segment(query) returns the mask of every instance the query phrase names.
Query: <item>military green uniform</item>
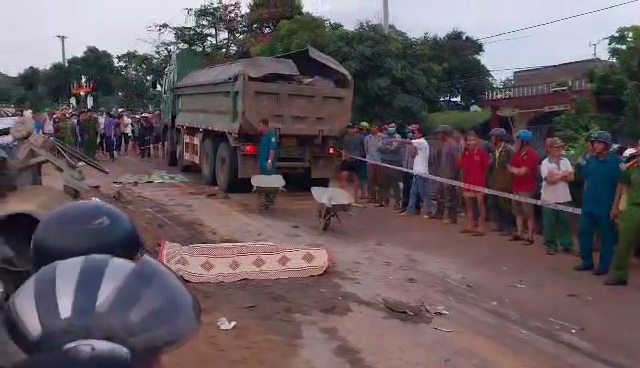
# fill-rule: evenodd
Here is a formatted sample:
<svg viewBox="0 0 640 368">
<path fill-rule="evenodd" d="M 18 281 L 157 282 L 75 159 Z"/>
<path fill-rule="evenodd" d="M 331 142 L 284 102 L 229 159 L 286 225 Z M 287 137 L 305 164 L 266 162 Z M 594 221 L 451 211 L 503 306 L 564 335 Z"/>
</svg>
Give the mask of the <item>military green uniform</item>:
<svg viewBox="0 0 640 368">
<path fill-rule="evenodd" d="M 489 170 L 488 181 L 489 188 L 497 191 L 511 193 L 511 174 L 507 168 L 510 163 L 514 153 L 514 149 L 505 142 L 501 148 L 496 147 L 491 154 L 491 165 Z M 512 226 L 511 203 L 509 199 L 492 195 L 488 198 L 491 211 L 492 219 L 499 227 L 503 232 L 509 232 Z"/>
<path fill-rule="evenodd" d="M 628 280 L 630 263 L 638 237 L 640 234 L 640 167 L 635 166 L 622 171 L 620 177 L 620 183 L 626 187 L 627 191 L 627 207 L 619 214 L 619 240 L 614 259 L 612 269 L 612 277 L 620 281 L 624 281 Z"/>
</svg>

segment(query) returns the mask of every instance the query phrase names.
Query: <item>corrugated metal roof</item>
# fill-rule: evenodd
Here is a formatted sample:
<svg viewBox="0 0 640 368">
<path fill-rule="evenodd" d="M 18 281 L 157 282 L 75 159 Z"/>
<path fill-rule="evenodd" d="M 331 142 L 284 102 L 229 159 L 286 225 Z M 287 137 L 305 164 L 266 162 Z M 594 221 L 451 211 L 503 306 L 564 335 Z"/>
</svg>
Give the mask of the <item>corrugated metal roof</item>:
<svg viewBox="0 0 640 368">
<path fill-rule="evenodd" d="M 177 83 L 177 87 L 189 87 L 210 84 L 224 83 L 231 80 L 240 75 L 245 75 L 252 78 L 258 78 L 270 74 L 275 74 L 295 76 L 300 75 L 299 71 L 293 61 L 286 59 L 282 59 L 267 57 L 253 57 L 255 58 L 244 59 L 231 63 L 211 67 L 195 71 L 189 74 Z"/>
</svg>

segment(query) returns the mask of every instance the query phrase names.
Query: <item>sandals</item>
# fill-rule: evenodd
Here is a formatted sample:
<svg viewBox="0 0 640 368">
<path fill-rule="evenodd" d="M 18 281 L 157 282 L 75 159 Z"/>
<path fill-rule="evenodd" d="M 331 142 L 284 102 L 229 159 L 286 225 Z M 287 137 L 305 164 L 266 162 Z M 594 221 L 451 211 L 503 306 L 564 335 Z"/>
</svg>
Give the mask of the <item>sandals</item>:
<svg viewBox="0 0 640 368">
<path fill-rule="evenodd" d="M 517 234 L 515 234 L 510 237 L 509 241 L 523 241 L 524 239 L 524 238 Z"/>
<path fill-rule="evenodd" d="M 464 228 L 459 231 L 460 234 L 470 234 L 475 233 L 473 232 L 475 231 Z"/>
<path fill-rule="evenodd" d="M 528 246 L 534 244 L 534 242 L 533 238 L 526 238 L 528 239 L 523 239 L 523 243 Z"/>
</svg>

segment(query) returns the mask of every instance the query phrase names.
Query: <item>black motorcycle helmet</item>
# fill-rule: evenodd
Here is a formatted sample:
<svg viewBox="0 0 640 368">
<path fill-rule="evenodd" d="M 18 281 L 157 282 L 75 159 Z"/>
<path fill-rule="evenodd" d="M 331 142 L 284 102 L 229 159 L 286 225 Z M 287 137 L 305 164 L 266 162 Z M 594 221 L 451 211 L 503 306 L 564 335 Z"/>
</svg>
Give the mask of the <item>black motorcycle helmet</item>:
<svg viewBox="0 0 640 368">
<path fill-rule="evenodd" d="M 134 260 L 142 254 L 144 249 L 144 243 L 132 220 L 123 212 L 114 206 L 101 201 L 85 200 L 66 204 L 49 213 L 40 221 L 33 235 L 31 248 L 32 256 L 32 264 L 34 271 L 55 261 L 91 254 L 106 254 L 125 259 Z"/>
<path fill-rule="evenodd" d="M 139 367 L 150 367 L 162 354 L 183 344 L 195 334 L 201 325 L 201 311 L 197 300 L 169 268 L 149 257 L 144 257 L 136 262 L 105 255 L 88 255 L 55 262 L 45 266 L 29 278 L 11 297 L 5 308 L 4 323 L 12 340 L 26 355 L 31 356 L 67 351 L 84 356 L 115 357 L 133 362 Z"/>
</svg>

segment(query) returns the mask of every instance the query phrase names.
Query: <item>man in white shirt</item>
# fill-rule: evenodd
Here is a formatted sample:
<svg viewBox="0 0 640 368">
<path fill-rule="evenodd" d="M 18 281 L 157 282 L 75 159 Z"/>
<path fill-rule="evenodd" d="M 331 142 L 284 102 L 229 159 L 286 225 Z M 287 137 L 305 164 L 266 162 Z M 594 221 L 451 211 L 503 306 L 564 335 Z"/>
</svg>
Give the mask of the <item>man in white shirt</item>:
<svg viewBox="0 0 640 368">
<path fill-rule="evenodd" d="M 423 176 L 429 174 L 429 160 L 430 148 L 422 128 L 416 128 L 413 133 L 413 139 L 394 139 L 400 142 L 413 145 L 415 151 L 415 155 L 413 163 L 413 169 L 414 175 L 409 196 L 409 202 L 405 212 L 401 214 L 417 214 L 417 210 L 418 200 L 421 199 L 425 209 L 425 213 L 424 218 L 430 218 L 435 213 L 435 209 L 430 197 L 429 184 L 429 179 Z"/>
<path fill-rule="evenodd" d="M 543 160 L 540 167 L 540 171 L 543 182 L 541 192 L 541 200 L 546 203 L 563 204 L 569 204 L 572 200 L 568 183 L 574 180 L 574 170 L 569 160 L 563 156 L 564 144 L 560 139 L 555 137 L 547 139 L 546 144 L 549 156 Z M 570 214 L 566 212 L 543 207 L 542 212 L 544 236 L 544 243 L 547 248 L 547 254 L 553 255 L 558 252 L 558 243 L 564 252 L 570 253 L 573 248 L 570 220 Z"/>
</svg>

